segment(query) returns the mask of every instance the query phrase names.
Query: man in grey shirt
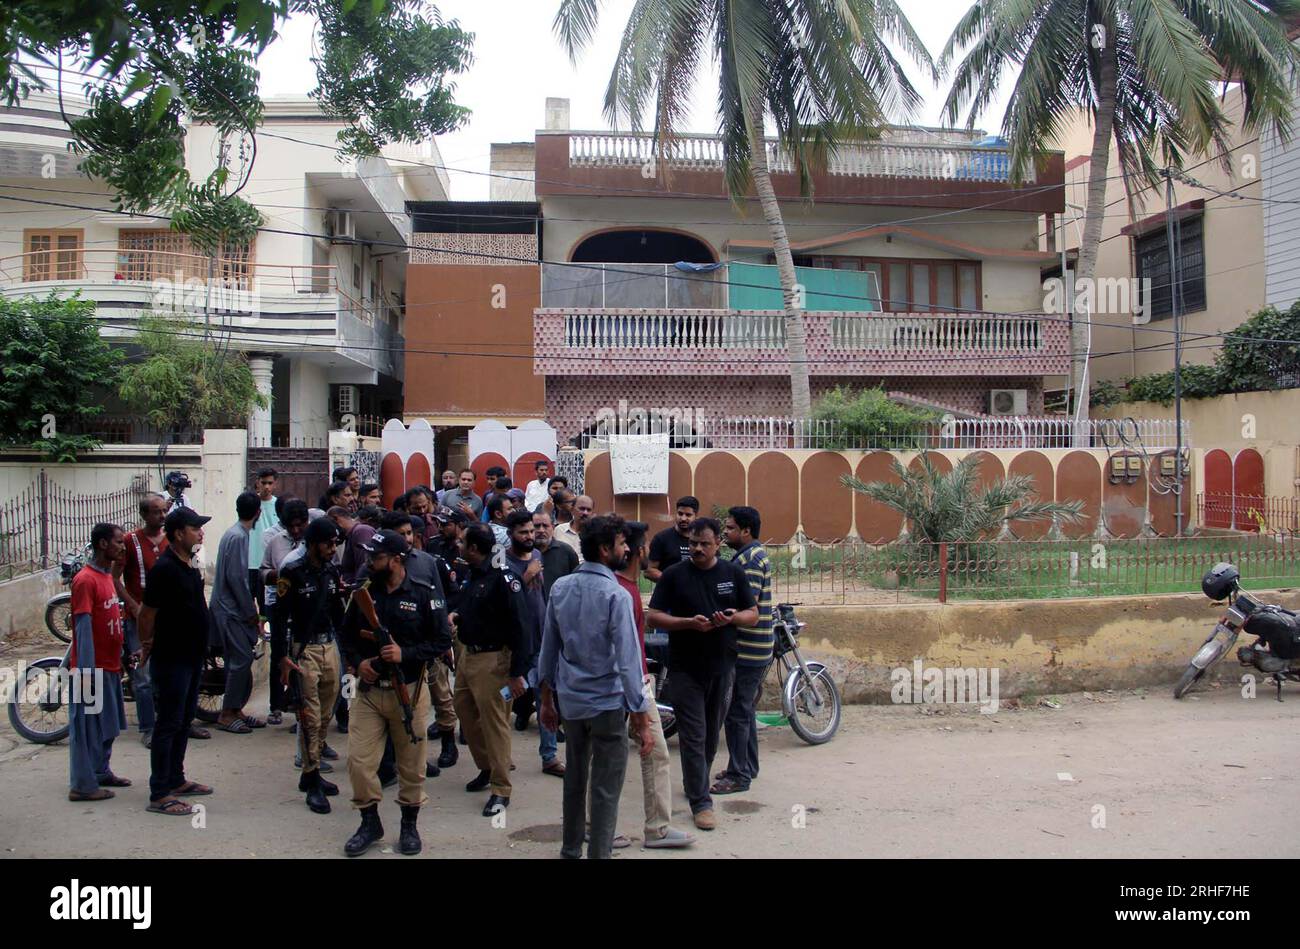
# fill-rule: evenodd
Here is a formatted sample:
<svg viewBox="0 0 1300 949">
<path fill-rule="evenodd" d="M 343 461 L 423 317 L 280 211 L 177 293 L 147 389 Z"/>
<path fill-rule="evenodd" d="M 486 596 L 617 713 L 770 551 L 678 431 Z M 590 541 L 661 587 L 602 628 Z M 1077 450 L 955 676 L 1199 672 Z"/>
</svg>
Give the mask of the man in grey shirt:
<svg viewBox="0 0 1300 949">
<path fill-rule="evenodd" d="M 260 635 L 259 612 L 250 588 L 248 558 L 249 534 L 261 510 L 261 501 L 255 493 L 246 490 L 236 498 L 237 523 L 225 532 L 218 547 L 216 569 L 209 605 L 215 637 L 222 647 L 227 675 L 224 703 L 217 724 L 220 729 L 237 734 L 247 734 L 255 727 L 265 727 L 265 722 L 245 714 L 243 707 L 252 694 L 252 665 L 254 648 Z"/>
<path fill-rule="evenodd" d="M 588 776 L 591 782 L 591 829 L 588 858 L 610 858 L 620 798 L 626 770 L 628 715 L 639 738 L 642 758 L 652 754 L 653 743 L 643 685 L 641 653 L 631 598 L 618 583 L 612 570 L 622 562 L 627 550 L 621 519 L 611 515 L 590 518 L 582 534 L 584 563 L 574 573 L 555 582 L 547 607 L 539 669 L 542 699 L 541 724 L 554 731 L 559 724 L 556 697 L 564 711 L 567 763 L 564 779 L 562 857 L 580 858 L 585 828 Z"/>
<path fill-rule="evenodd" d="M 448 490 L 442 495 L 441 502 L 444 506 L 460 511 L 472 520 L 478 520 L 482 514 L 483 506 L 483 501 L 473 490 L 476 476 L 472 469 L 466 468 L 459 473 L 459 488 L 452 490 Z"/>
</svg>

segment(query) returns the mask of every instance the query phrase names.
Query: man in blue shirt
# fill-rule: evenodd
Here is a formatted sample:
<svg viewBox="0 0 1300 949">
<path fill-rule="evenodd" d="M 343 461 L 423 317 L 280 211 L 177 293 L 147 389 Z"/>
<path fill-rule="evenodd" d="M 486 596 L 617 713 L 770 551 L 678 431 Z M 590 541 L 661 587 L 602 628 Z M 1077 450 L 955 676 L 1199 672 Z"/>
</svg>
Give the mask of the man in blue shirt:
<svg viewBox="0 0 1300 949">
<path fill-rule="evenodd" d="M 575 573 L 555 581 L 547 607 L 539 669 L 542 696 L 541 723 L 554 731 L 560 722 L 555 697 L 564 710 L 563 722 L 567 739 L 563 802 L 563 857 L 580 859 L 585 828 L 588 776 L 591 781 L 591 828 L 588 858 L 611 857 L 620 796 L 626 771 L 628 716 L 639 739 L 642 758 L 651 754 L 654 746 L 648 718 L 648 702 L 643 689 L 641 653 L 631 597 L 619 585 L 613 571 L 628 553 L 622 521 L 618 518 L 600 515 L 587 522 L 581 539 L 584 562 Z"/>
</svg>

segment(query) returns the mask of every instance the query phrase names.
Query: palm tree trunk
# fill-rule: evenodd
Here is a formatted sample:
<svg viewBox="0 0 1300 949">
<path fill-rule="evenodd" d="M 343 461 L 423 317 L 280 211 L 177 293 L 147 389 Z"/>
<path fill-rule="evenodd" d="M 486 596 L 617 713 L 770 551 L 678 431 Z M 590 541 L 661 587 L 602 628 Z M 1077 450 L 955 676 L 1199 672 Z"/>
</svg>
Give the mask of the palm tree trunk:
<svg viewBox="0 0 1300 949">
<path fill-rule="evenodd" d="M 782 292 L 791 388 L 792 415 L 796 419 L 811 418 L 811 399 L 805 325 L 801 306 L 797 306 L 796 287 L 797 280 L 785 224 L 771 179 L 761 119 L 751 120 L 749 126 L 751 153 L 751 166 L 755 187 L 771 237 Z M 802 439 L 796 439 L 796 447 L 802 447 Z"/>
<path fill-rule="evenodd" d="M 1117 66 L 1114 45 L 1108 40 L 1100 51 L 1100 60 L 1097 113 L 1089 166 L 1089 177 L 1082 239 L 1075 274 L 1076 293 L 1091 282 L 1095 272 L 1105 215 L 1109 156 L 1113 134 Z M 1090 324 L 1095 315 L 1090 312 L 1080 314 L 1072 299 L 1071 311 L 1074 315 L 1071 330 L 1071 385 L 1075 395 L 1076 407 L 1082 407 L 1082 415 L 1086 417 L 1090 393 L 1084 391 Z M 1088 299 L 1097 299 L 1096 294 L 1089 294 Z"/>
</svg>

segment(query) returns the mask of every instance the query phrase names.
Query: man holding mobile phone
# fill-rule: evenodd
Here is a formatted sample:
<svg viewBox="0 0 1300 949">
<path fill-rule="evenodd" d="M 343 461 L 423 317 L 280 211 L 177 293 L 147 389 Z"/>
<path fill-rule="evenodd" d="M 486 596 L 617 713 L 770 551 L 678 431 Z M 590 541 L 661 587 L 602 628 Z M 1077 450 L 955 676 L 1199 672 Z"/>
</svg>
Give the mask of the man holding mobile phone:
<svg viewBox="0 0 1300 949">
<path fill-rule="evenodd" d="M 735 663 L 737 627 L 753 627 L 760 613 L 742 568 L 717 556 L 722 530 L 715 518 L 699 517 L 690 526 L 690 559 L 667 567 L 657 583 L 646 618 L 648 626 L 668 631 L 674 712 L 677 720 L 684 789 L 698 829 L 713 830 L 717 823 L 709 790 L 709 778 L 725 711 L 726 685 Z"/>
</svg>

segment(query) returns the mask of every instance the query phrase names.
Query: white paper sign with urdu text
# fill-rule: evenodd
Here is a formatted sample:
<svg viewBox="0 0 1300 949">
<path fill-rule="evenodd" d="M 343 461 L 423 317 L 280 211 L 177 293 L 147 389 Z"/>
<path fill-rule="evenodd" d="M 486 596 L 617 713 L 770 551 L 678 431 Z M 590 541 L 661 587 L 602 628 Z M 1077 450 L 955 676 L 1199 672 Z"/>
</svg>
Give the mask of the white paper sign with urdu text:
<svg viewBox="0 0 1300 949">
<path fill-rule="evenodd" d="M 636 494 L 668 494 L 669 442 L 668 432 L 645 435 L 622 435 L 610 437 L 610 454 L 613 488 L 615 495 Z"/>
</svg>

